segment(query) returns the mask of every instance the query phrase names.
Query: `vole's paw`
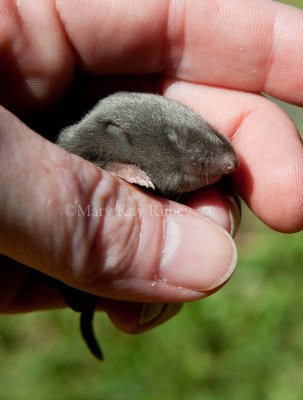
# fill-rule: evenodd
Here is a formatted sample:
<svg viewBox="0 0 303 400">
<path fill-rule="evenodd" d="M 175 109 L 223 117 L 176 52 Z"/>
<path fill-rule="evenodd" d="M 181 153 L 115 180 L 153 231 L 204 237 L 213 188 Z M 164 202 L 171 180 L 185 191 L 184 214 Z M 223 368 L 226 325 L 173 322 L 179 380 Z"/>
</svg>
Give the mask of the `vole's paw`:
<svg viewBox="0 0 303 400">
<path fill-rule="evenodd" d="M 106 164 L 105 169 L 109 172 L 116 176 L 121 178 L 130 183 L 139 185 L 147 188 L 151 188 L 155 190 L 155 186 L 146 173 L 136 165 L 129 164 L 116 162 L 110 162 Z"/>
</svg>

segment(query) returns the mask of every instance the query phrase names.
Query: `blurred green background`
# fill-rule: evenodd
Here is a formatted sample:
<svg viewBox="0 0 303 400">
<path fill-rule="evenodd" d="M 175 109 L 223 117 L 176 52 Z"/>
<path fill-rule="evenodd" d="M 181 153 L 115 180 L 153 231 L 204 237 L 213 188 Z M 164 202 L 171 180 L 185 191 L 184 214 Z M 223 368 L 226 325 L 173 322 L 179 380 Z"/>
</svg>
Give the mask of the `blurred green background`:
<svg viewBox="0 0 303 400">
<path fill-rule="evenodd" d="M 218 293 L 207 299 L 186 305 L 178 316 L 161 327 L 139 336 L 128 336 L 117 331 L 101 313 L 95 316 L 96 331 L 105 351 L 106 361 L 100 364 L 93 359 L 81 339 L 78 326 L 78 316 L 70 310 L 35 313 L 24 315 L 0 317 L 0 400 L 42 399 L 89 400 L 105 399 L 114 400 L 196 399 L 255 400 L 298 400 L 303 398 L 303 245 L 303 234 L 284 235 L 272 231 L 263 225 L 249 212 L 244 210 L 244 223 L 238 236 L 239 261 L 237 270 L 228 285 Z M 303 110 L 285 104 L 286 109 L 303 133 Z M 289 2 L 303 7 L 303 2 L 298 0 Z"/>
</svg>

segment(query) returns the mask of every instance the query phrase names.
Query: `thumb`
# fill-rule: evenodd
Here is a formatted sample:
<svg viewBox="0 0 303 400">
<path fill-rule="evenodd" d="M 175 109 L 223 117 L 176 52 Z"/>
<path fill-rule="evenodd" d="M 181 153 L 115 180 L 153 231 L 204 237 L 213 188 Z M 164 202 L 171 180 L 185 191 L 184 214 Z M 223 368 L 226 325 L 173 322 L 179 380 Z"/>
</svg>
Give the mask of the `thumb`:
<svg viewBox="0 0 303 400">
<path fill-rule="evenodd" d="M 2 172 L 0 179 L 1 190 L 0 197 L 0 252 L 22 263 L 60 280 L 69 285 L 100 296 L 131 301 L 182 302 L 204 297 L 207 293 L 221 285 L 230 277 L 236 262 L 235 246 L 230 236 L 220 227 L 188 207 L 166 200 L 147 195 L 135 187 L 113 177 L 106 172 L 50 143 L 32 131 L 6 110 L 0 109 L 0 167 Z"/>
</svg>

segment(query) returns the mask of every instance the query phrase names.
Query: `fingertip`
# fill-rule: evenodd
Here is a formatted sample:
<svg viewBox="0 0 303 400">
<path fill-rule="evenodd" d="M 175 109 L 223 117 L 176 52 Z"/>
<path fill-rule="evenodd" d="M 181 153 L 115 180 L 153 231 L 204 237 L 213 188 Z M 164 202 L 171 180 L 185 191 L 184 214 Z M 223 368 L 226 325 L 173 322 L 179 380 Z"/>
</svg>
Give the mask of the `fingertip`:
<svg viewBox="0 0 303 400">
<path fill-rule="evenodd" d="M 108 299 L 101 299 L 103 309 L 107 314 L 113 324 L 122 331 L 129 334 L 138 334 L 154 328 L 164 323 L 175 316 L 182 308 L 182 304 L 178 303 L 149 303 L 131 302 Z"/>
<path fill-rule="evenodd" d="M 233 272 L 236 265 L 237 255 L 235 244 L 229 234 L 222 228 L 210 220 L 202 217 L 193 216 L 189 216 L 182 218 L 170 215 L 165 225 L 164 243 L 162 253 L 158 274 L 158 279 L 163 280 L 164 282 L 174 286 L 198 292 L 207 292 L 219 286 L 229 278 Z"/>
<path fill-rule="evenodd" d="M 217 184 L 202 189 L 189 196 L 186 202 L 187 205 L 222 227 L 233 237 L 236 235 L 240 224 L 241 216 L 241 204 L 236 194 L 232 194 L 230 190 L 227 193 L 224 188 Z"/>
</svg>

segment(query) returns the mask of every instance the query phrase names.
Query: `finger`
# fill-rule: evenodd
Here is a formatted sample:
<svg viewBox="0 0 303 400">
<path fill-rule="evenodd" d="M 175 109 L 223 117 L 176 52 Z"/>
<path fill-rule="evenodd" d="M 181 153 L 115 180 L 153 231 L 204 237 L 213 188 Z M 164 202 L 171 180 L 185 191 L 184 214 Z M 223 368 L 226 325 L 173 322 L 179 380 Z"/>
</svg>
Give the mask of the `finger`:
<svg viewBox="0 0 303 400">
<path fill-rule="evenodd" d="M 51 309 L 62 308 L 66 306 L 65 302 L 59 292 L 54 286 L 48 285 L 40 279 L 38 274 L 33 274 L 32 269 L 10 258 L 0 254 L 0 313 L 21 313 L 40 310 L 47 310 Z"/>
<path fill-rule="evenodd" d="M 234 243 L 225 230 L 187 207 L 158 198 L 151 198 L 132 186 L 116 179 L 104 171 L 48 142 L 37 135 L 2 108 L 1 113 L 1 128 L 0 167 L 5 173 L 1 174 L 0 218 L 3 222 L 0 228 L 0 252 L 22 263 L 61 280 L 69 285 L 98 295 L 117 299 L 158 302 L 181 302 L 203 297 L 211 290 L 219 286 L 229 278 L 234 268 L 236 260 Z"/>
<path fill-rule="evenodd" d="M 256 92 L 266 92 L 287 101 L 303 104 L 303 85 L 301 77 L 303 58 L 303 42 L 302 11 L 276 2 L 265 0 L 256 4 L 255 0 L 211 1 L 171 2 L 140 0 L 130 2 L 94 1 L 87 3 L 72 0 L 54 1 L 16 2 L 6 1 L 2 7 L 5 17 L 1 20 L 0 33 L 0 48 L 5 55 L 2 61 L 1 85 L 8 90 L 1 91 L 2 103 L 16 106 L 18 100 L 23 109 L 33 106 L 37 107 L 47 101 L 53 100 L 62 93 L 70 81 L 76 62 L 84 70 L 93 74 L 148 74 L 158 72 L 180 79 Z M 14 47 L 17 40 L 20 45 Z"/>
<path fill-rule="evenodd" d="M 48 102 L 54 102 L 58 97 L 65 90 L 72 78 L 74 66 L 74 59 L 73 52 L 65 36 L 64 29 L 59 21 L 54 1 L 40 1 L 16 2 L 8 0 L 4 0 L 1 4 L 0 42 L 1 64 L 0 87 L 1 85 L 0 102 L 13 110 L 26 111 L 33 108 L 39 109 Z"/>
<path fill-rule="evenodd" d="M 227 187 L 220 182 L 216 184 L 201 189 L 190 194 L 186 199 L 186 205 L 187 205 L 213 221 L 217 224 L 221 226 L 233 237 L 235 236 L 240 225 L 241 217 L 241 205 L 237 195 L 231 192 L 230 183 L 228 180 L 229 187 Z"/>
<path fill-rule="evenodd" d="M 48 285 L 46 280 L 39 279 L 41 275 L 33 273 L 31 269 L 9 258 L 0 255 L 0 313 L 17 313 L 51 309 L 55 309 L 67 307 L 59 291 L 53 286 Z M 157 303 L 159 304 L 130 302 L 101 298 L 99 300 L 98 309 L 106 312 L 113 323 L 118 329 L 128 333 L 139 333 L 148 330 L 165 322 L 174 316 L 182 308 L 181 304 L 177 304 Z"/>
<path fill-rule="evenodd" d="M 164 92 L 168 97 L 172 97 L 192 107 L 205 117 L 220 131 L 231 139 L 240 160 L 240 165 L 238 169 L 233 175 L 233 180 L 237 190 L 252 210 L 268 225 L 277 230 L 285 232 L 294 232 L 303 229 L 303 148 L 301 139 L 294 124 L 280 108 L 262 96 L 193 84 L 170 81 L 168 80 L 165 85 Z"/>
<path fill-rule="evenodd" d="M 256 4 L 255 0 L 215 1 L 168 2 L 156 1 L 135 1 L 131 3 L 106 1 L 102 1 L 102 12 L 100 12 L 100 3 L 94 1 L 83 11 L 82 7 L 75 7 L 75 1 L 59 1 L 58 12 L 65 28 L 66 33 L 78 55 L 82 66 L 87 71 L 94 74 L 131 73 L 146 73 L 161 72 L 180 79 L 256 92 L 265 91 L 284 100 L 302 103 L 303 99 L 302 67 L 303 59 L 303 42 L 302 11 L 273 1 L 263 1 Z"/>
<path fill-rule="evenodd" d="M 155 303 L 157 304 L 149 303 L 142 303 L 120 301 L 116 300 L 102 299 L 102 306 L 105 310 L 113 324 L 120 330 L 130 334 L 137 334 L 146 331 L 162 324 L 177 314 L 182 309 L 182 304 L 176 303 Z"/>
</svg>

